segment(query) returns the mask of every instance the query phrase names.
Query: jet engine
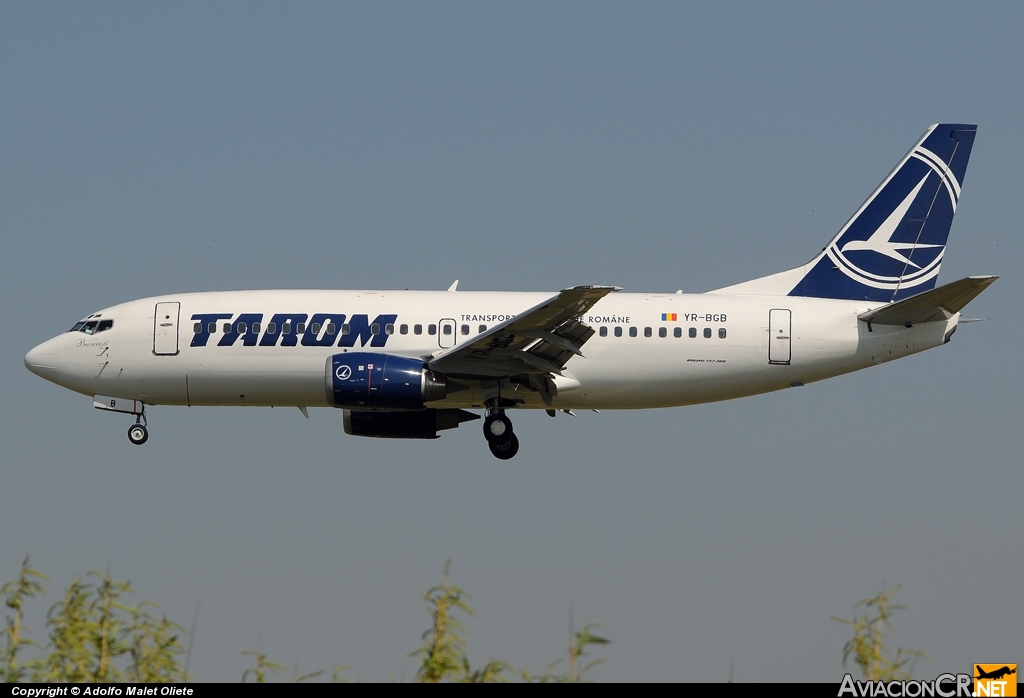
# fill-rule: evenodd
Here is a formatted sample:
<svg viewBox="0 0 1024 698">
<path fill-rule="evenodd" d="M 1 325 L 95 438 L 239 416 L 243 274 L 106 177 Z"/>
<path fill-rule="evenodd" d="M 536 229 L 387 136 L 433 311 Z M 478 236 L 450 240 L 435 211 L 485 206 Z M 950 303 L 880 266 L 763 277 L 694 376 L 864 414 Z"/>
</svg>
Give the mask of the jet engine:
<svg viewBox="0 0 1024 698">
<path fill-rule="evenodd" d="M 426 402 L 443 399 L 446 394 L 446 377 L 428 370 L 422 360 L 394 355 L 363 352 L 352 352 L 332 355 L 326 362 L 326 389 L 328 402 L 333 406 L 362 411 L 383 410 L 424 410 Z"/>
<path fill-rule="evenodd" d="M 429 439 L 438 438 L 437 431 L 459 427 L 462 422 L 479 419 L 479 415 L 460 409 L 428 409 L 417 411 L 386 412 L 382 411 L 360 411 L 344 409 L 344 430 L 349 435 L 385 438 Z"/>
</svg>

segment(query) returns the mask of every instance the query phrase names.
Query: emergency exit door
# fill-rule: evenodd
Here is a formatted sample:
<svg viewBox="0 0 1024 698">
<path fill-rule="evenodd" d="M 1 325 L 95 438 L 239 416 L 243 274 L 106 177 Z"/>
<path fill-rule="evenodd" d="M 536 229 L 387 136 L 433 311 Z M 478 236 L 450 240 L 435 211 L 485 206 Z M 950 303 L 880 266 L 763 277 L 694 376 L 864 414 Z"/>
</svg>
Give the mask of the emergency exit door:
<svg viewBox="0 0 1024 698">
<path fill-rule="evenodd" d="M 791 309 L 771 309 L 769 317 L 769 345 L 768 349 L 769 363 L 787 365 L 791 363 Z"/>
<path fill-rule="evenodd" d="M 180 309 L 180 302 L 162 302 L 156 304 L 154 322 L 153 354 L 158 355 L 175 355 L 179 354 L 178 343 L 178 329 Z"/>
<path fill-rule="evenodd" d="M 449 348 L 455 345 L 457 339 L 456 330 L 456 320 L 449 318 L 445 318 L 440 320 L 438 328 L 438 339 L 440 348 Z"/>
</svg>

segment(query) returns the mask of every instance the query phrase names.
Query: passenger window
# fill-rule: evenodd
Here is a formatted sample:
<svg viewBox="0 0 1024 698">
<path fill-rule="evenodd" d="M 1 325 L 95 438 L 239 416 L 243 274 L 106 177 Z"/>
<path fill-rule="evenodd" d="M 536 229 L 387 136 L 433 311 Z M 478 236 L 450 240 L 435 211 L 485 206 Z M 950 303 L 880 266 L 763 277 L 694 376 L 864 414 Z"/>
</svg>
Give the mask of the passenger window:
<svg viewBox="0 0 1024 698">
<path fill-rule="evenodd" d="M 407 335 L 409 330 L 409 326 L 406 324 L 402 324 L 400 327 L 400 334 L 405 335 Z"/>
<path fill-rule="evenodd" d="M 469 329 L 470 329 L 468 324 L 463 324 L 461 327 L 461 334 L 464 335 L 468 335 L 469 333 Z"/>
<path fill-rule="evenodd" d="M 651 327 L 645 327 L 644 332 L 644 336 L 647 337 L 651 337 L 653 336 L 653 332 Z"/>
<path fill-rule="evenodd" d="M 607 326 L 601 326 L 599 330 L 599 336 L 604 337 L 608 336 L 608 330 Z"/>
<path fill-rule="evenodd" d="M 705 339 L 706 338 L 711 338 L 712 334 L 712 332 L 711 328 L 705 328 L 703 334 Z"/>
<path fill-rule="evenodd" d="M 337 327 L 334 322 L 329 322 L 327 326 L 327 330 L 326 331 L 327 335 L 335 335 L 337 331 Z"/>
<path fill-rule="evenodd" d="M 341 327 L 341 334 L 343 335 L 347 335 L 351 333 L 351 329 L 350 324 L 346 323 L 343 323 Z"/>
<path fill-rule="evenodd" d="M 267 334 L 275 335 L 277 331 L 276 323 L 272 322 L 268 322 L 267 327 Z"/>
<path fill-rule="evenodd" d="M 395 327 L 393 323 L 387 323 L 385 326 L 385 334 L 390 335 L 394 334 Z"/>
<path fill-rule="evenodd" d="M 282 334 L 285 335 L 291 334 L 292 326 L 290 322 L 287 322 L 282 325 Z"/>
<path fill-rule="evenodd" d="M 692 327 L 688 329 L 688 334 L 689 338 L 696 338 L 697 336 L 697 332 L 696 328 Z"/>
<path fill-rule="evenodd" d="M 321 328 L 321 323 L 312 323 L 310 327 L 311 335 L 318 336 L 320 332 Z M 255 330 L 255 324 L 254 327 Z"/>
<path fill-rule="evenodd" d="M 301 322 L 296 324 L 296 333 L 299 334 L 303 334 L 305 331 L 305 323 Z"/>
<path fill-rule="evenodd" d="M 629 336 L 632 337 L 637 337 L 638 332 L 637 328 L 634 326 L 629 328 Z"/>
<path fill-rule="evenodd" d="M 621 337 L 623 333 L 622 331 L 622 327 L 617 325 L 614 329 L 614 336 L 617 337 Z"/>
<path fill-rule="evenodd" d="M 681 338 L 682 336 L 682 328 L 678 327 L 675 327 L 673 333 L 675 338 Z"/>
<path fill-rule="evenodd" d="M 480 325 L 479 326 L 479 333 L 483 333 L 487 331 L 487 326 L 482 324 Z"/>
<path fill-rule="evenodd" d="M 202 331 L 202 322 L 198 322 L 194 324 L 194 334 L 200 334 Z"/>
<path fill-rule="evenodd" d="M 239 334 L 243 334 L 245 333 L 247 328 L 246 323 L 240 321 L 237 325 L 237 330 Z"/>
<path fill-rule="evenodd" d="M 226 334 L 231 332 L 231 324 L 229 323 L 223 323 L 223 332 Z"/>
<path fill-rule="evenodd" d="M 447 335 L 451 335 L 453 330 L 452 326 L 446 324 L 442 329 L 443 334 L 447 336 Z"/>
<path fill-rule="evenodd" d="M 259 334 L 261 329 L 261 323 L 259 322 L 253 322 L 252 327 L 252 333 L 255 334 Z"/>
<path fill-rule="evenodd" d="M 216 332 L 216 323 L 214 322 L 210 322 L 207 329 L 209 334 L 215 334 Z"/>
<path fill-rule="evenodd" d="M 726 337 L 726 329 L 724 328 L 720 328 L 718 332 L 718 335 L 720 339 L 725 339 Z"/>
<path fill-rule="evenodd" d="M 661 327 L 660 329 L 659 327 L 659 337 L 663 338 L 667 337 L 667 330 L 665 327 Z"/>
<path fill-rule="evenodd" d="M 380 334 L 380 324 L 378 323 L 372 323 L 371 326 L 371 334 L 375 336 Z"/>
<path fill-rule="evenodd" d="M 433 324 L 429 324 L 431 325 L 428 325 L 428 335 L 432 336 L 436 334 L 437 330 L 437 326 Z"/>
<path fill-rule="evenodd" d="M 422 325 L 418 324 L 416 324 L 413 329 L 415 335 L 421 335 L 423 330 Z"/>
<path fill-rule="evenodd" d="M 108 319 L 106 320 L 101 320 L 97 329 L 97 332 L 102 332 L 111 329 L 113 325 L 113 320 Z"/>
</svg>

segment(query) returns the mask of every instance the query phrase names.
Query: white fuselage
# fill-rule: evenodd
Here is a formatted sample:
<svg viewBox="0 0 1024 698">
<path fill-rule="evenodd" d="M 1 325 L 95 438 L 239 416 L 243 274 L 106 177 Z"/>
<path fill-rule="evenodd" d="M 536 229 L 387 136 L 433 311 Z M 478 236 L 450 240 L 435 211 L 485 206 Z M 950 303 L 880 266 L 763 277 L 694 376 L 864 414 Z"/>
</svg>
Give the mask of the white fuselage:
<svg viewBox="0 0 1024 698">
<path fill-rule="evenodd" d="M 94 320 L 114 320 L 109 330 L 88 334 L 78 331 L 64 333 L 35 348 L 25 359 L 30 369 L 53 382 L 86 395 L 112 395 L 155 405 L 329 406 L 325 364 L 330 356 L 347 351 L 377 352 L 426 359 L 551 297 L 544 293 L 504 292 L 267 290 L 193 293 L 148 298 L 113 306 L 89 317 Z M 767 392 L 843 374 L 940 345 L 956 326 L 959 316 L 909 327 L 880 325 L 870 327 L 857 316 L 879 303 L 785 296 L 614 293 L 601 300 L 580 319 L 596 331 L 556 380 L 551 406 L 521 383 L 501 381 L 498 390 L 525 408 L 635 409 L 695 404 Z M 449 408 L 480 408 L 495 382 L 469 380 L 464 388 L 428 405 Z"/>
</svg>

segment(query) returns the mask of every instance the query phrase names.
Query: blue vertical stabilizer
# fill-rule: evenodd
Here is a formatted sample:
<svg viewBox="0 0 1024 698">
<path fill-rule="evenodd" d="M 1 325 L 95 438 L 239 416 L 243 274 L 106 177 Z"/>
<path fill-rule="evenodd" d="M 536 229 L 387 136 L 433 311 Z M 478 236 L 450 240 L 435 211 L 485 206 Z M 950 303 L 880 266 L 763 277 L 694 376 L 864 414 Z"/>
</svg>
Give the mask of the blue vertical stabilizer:
<svg viewBox="0 0 1024 698">
<path fill-rule="evenodd" d="M 819 256 L 804 268 L 808 270 L 787 295 L 883 302 L 898 300 L 934 288 L 962 186 L 977 127 L 969 124 L 938 124 L 931 127 L 845 225 Z"/>
</svg>

